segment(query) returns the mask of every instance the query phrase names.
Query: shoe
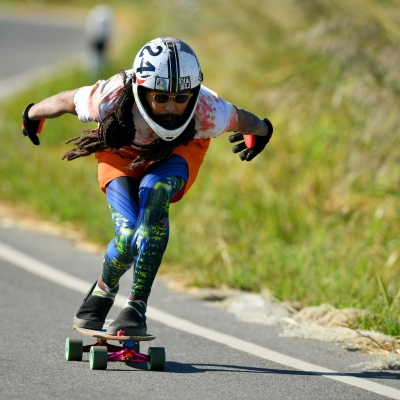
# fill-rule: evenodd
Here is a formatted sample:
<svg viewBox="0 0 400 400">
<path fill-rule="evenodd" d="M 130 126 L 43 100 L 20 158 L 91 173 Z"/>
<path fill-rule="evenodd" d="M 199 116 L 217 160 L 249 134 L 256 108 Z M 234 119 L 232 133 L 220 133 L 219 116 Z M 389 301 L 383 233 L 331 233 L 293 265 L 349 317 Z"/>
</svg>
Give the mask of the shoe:
<svg viewBox="0 0 400 400">
<path fill-rule="evenodd" d="M 87 295 L 80 307 L 73 320 L 73 324 L 78 327 L 93 330 L 102 330 L 106 317 L 114 302 L 114 298 L 107 298 L 99 296 L 94 296 L 91 294 L 93 290 L 96 286 L 97 282 L 95 283 Z"/>
<path fill-rule="evenodd" d="M 110 335 L 117 335 L 118 330 L 125 331 L 125 336 L 145 336 L 147 329 L 145 313 L 146 311 L 146 304 L 142 301 L 129 301 L 127 306 L 124 307 L 118 316 L 109 326 L 106 333 Z"/>
</svg>

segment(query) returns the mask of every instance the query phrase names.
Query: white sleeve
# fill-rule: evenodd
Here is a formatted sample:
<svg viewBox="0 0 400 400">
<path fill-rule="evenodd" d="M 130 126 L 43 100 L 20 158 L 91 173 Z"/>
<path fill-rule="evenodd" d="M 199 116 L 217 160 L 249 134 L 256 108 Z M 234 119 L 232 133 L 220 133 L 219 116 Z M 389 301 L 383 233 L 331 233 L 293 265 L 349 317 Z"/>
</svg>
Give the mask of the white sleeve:
<svg viewBox="0 0 400 400">
<path fill-rule="evenodd" d="M 202 85 L 199 96 L 199 100 L 194 115 L 196 122 L 196 128 L 197 132 L 196 137 L 201 138 L 213 138 L 217 137 L 223 133 L 231 130 L 236 125 L 238 118 L 235 108 L 232 104 L 219 97 L 215 92 Z"/>
<path fill-rule="evenodd" d="M 119 97 L 123 89 L 123 84 L 122 77 L 118 74 L 107 80 L 100 80 L 93 85 L 80 88 L 76 93 L 74 98 L 75 108 L 79 119 L 83 122 L 99 122 L 108 114 L 114 111 Z"/>
</svg>

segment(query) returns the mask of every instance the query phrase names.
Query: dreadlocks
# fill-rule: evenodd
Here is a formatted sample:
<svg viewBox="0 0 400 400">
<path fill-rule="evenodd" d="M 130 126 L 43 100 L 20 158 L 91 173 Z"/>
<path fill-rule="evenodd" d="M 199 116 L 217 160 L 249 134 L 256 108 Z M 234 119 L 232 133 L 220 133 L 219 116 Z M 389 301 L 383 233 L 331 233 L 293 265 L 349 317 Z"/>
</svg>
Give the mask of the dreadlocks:
<svg viewBox="0 0 400 400">
<path fill-rule="evenodd" d="M 133 118 L 132 110 L 134 103 L 134 98 L 132 88 L 132 78 L 128 79 L 125 71 L 119 71 L 124 81 L 124 89 L 118 100 L 115 111 L 109 114 L 102 119 L 98 128 L 94 129 L 82 129 L 86 133 L 65 142 L 67 144 L 72 142 L 76 147 L 64 154 L 63 159 L 72 160 L 83 156 L 87 156 L 95 152 L 107 149 L 119 149 L 133 145 L 136 131 Z M 196 133 L 195 124 L 193 117 L 186 128 L 178 137 L 171 141 L 165 141 L 161 139 L 157 139 L 152 143 L 144 145 L 134 144 L 139 150 L 131 152 L 140 153 L 132 162 L 129 167 L 132 169 L 149 161 L 157 161 L 165 159 L 171 156 L 176 148 L 181 145 L 187 146 L 189 142 L 193 140 Z"/>
<path fill-rule="evenodd" d="M 132 89 L 132 79 L 128 80 L 124 71 L 119 71 L 124 80 L 124 88 L 118 100 L 115 111 L 105 116 L 100 123 L 99 127 L 95 129 L 83 129 L 85 134 L 69 140 L 65 142 L 67 144 L 72 142 L 76 147 L 64 154 L 63 159 L 72 160 L 83 156 L 87 156 L 95 152 L 103 150 L 107 148 L 112 149 L 119 149 L 125 146 L 130 146 L 135 138 L 136 129 L 133 121 L 132 108 L 134 103 L 134 99 Z"/>
</svg>

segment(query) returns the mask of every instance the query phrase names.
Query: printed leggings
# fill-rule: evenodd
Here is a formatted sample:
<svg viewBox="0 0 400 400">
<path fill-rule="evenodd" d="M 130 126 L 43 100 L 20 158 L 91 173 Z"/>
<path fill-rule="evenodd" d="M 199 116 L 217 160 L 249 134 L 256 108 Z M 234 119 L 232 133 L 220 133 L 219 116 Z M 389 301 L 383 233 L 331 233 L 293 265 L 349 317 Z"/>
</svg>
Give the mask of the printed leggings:
<svg viewBox="0 0 400 400">
<path fill-rule="evenodd" d="M 134 266 L 131 293 L 137 296 L 149 296 L 151 288 L 167 246 L 169 234 L 169 207 L 171 198 L 184 186 L 188 178 L 188 167 L 186 162 L 181 156 L 173 155 L 167 160 L 155 163 L 148 168 L 140 181 L 131 177 L 119 177 L 110 182 L 106 189 L 106 193 L 112 218 L 114 223 L 115 237 L 107 246 L 103 259 L 103 268 L 101 276 L 104 283 L 111 288 L 115 287 L 124 273 Z"/>
</svg>

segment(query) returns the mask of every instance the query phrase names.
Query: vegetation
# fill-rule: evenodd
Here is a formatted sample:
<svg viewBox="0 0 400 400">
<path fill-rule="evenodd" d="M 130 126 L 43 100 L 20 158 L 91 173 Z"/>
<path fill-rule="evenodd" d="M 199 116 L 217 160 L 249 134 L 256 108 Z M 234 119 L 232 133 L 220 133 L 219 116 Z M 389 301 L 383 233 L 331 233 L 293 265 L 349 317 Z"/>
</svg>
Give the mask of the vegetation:
<svg viewBox="0 0 400 400">
<path fill-rule="evenodd" d="M 329 302 L 338 308 L 355 307 L 368 311 L 359 326 L 400 336 L 400 158 L 398 129 L 400 125 L 400 77 L 399 72 L 400 0 L 360 0 L 327 2 L 323 0 L 270 0 L 200 1 L 184 0 L 165 2 L 147 1 L 120 2 L 117 9 L 130 31 L 131 41 L 116 55 L 108 72 L 113 73 L 119 68 L 129 68 L 140 45 L 157 36 L 177 36 L 187 41 L 197 52 L 202 64 L 206 85 L 237 106 L 250 110 L 261 117 L 268 116 L 274 123 L 275 133 L 265 152 L 250 163 L 243 163 L 232 152 L 226 135 L 214 140 L 196 184 L 182 201 L 171 207 L 171 239 L 161 270 L 165 273 L 174 273 L 199 286 L 227 286 L 253 291 L 267 290 L 278 299 L 299 302 L 304 306 Z M 38 84 L 3 104 L 0 114 L 0 131 L 4 145 L 0 165 L 0 195 L 2 199 L 26 206 L 48 218 L 74 224 L 96 242 L 105 244 L 113 233 L 104 195 L 97 189 L 95 158 L 67 162 L 58 161 L 67 148 L 62 142 L 76 135 L 82 124 L 71 116 L 47 121 L 42 139 L 43 145 L 35 148 L 20 136 L 20 114 L 27 104 L 62 90 L 89 84 L 83 71 L 73 68 Z M 40 5 L 61 2 L 40 1 Z"/>
</svg>

